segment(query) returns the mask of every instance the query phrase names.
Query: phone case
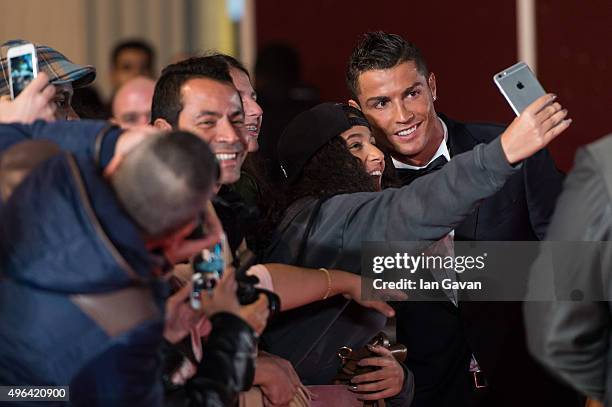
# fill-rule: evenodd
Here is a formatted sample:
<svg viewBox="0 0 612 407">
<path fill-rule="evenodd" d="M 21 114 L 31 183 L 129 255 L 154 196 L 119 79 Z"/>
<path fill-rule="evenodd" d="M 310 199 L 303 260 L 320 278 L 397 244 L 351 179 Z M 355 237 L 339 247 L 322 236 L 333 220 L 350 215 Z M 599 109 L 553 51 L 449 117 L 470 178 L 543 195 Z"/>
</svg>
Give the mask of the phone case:
<svg viewBox="0 0 612 407">
<path fill-rule="evenodd" d="M 527 64 L 520 62 L 496 74 L 493 79 L 496 84 L 514 111 L 517 116 L 534 101 L 545 94 L 545 91 Z"/>
</svg>

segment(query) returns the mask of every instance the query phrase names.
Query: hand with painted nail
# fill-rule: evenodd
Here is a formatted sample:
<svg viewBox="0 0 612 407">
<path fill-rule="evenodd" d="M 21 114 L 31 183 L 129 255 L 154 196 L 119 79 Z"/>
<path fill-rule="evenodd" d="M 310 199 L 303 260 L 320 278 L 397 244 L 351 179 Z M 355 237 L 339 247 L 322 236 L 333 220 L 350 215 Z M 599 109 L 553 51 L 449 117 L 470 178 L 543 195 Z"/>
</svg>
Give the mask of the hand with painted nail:
<svg viewBox="0 0 612 407">
<path fill-rule="evenodd" d="M 348 387 L 352 391 L 366 394 L 360 394 L 359 399 L 364 400 L 379 400 L 395 396 L 401 392 L 405 379 L 405 373 L 403 368 L 399 362 L 393 357 L 391 351 L 381 346 L 369 346 L 369 350 L 381 356 L 362 359 L 359 363 L 360 366 L 373 366 L 378 368 L 377 370 L 356 376 L 351 381 L 352 385 Z"/>
<path fill-rule="evenodd" d="M 556 100 L 556 96 L 552 94 L 547 94 L 537 99 L 522 112 L 501 135 L 501 144 L 507 159 L 510 164 L 514 164 L 529 157 L 549 144 L 554 139 L 567 129 L 571 123 L 571 119 L 567 119 L 568 112 Z"/>
</svg>

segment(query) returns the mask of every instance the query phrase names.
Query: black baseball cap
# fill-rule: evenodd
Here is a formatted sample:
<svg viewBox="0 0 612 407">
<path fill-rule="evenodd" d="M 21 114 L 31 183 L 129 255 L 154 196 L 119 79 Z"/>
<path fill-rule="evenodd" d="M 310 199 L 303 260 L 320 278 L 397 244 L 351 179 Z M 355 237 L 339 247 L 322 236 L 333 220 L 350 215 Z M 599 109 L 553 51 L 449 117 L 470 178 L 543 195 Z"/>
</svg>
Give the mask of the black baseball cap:
<svg viewBox="0 0 612 407">
<path fill-rule="evenodd" d="M 343 104 L 333 103 L 323 103 L 301 113 L 292 120 L 282 133 L 277 145 L 277 152 L 281 170 L 288 184 L 293 184 L 299 177 L 304 166 L 317 151 L 332 139 L 354 126 L 361 125 L 370 127 L 368 123 L 358 110 Z M 356 113 L 348 115 L 349 110 Z"/>
</svg>

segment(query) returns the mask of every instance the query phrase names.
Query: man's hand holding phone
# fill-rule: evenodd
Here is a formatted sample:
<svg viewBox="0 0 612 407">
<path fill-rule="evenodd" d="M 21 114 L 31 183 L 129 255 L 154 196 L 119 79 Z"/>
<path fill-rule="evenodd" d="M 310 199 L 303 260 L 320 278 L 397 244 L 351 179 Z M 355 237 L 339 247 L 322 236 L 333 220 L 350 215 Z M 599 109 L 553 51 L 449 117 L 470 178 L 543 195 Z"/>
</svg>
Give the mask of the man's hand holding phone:
<svg viewBox="0 0 612 407">
<path fill-rule="evenodd" d="M 235 277 L 234 271 L 232 267 L 227 267 L 224 272 L 223 275 L 211 291 L 201 291 L 201 298 L 202 310 L 209 319 L 215 314 L 222 312 L 226 312 L 241 317 L 240 310 L 241 306 L 240 306 L 236 292 L 238 286 Z"/>
<path fill-rule="evenodd" d="M 182 287 L 166 300 L 165 313 L 164 338 L 171 343 L 179 343 L 201 319 L 203 316 L 202 312 L 198 312 L 191 307 L 187 301 L 192 289 L 191 282 Z"/>
<path fill-rule="evenodd" d="M 164 331 L 164 336 L 170 343 L 176 343 L 183 339 L 203 318 L 210 318 L 215 314 L 221 312 L 226 312 L 241 317 L 241 308 L 236 294 L 237 284 L 234 274 L 233 269 L 229 268 L 225 271 L 223 276 L 212 290 L 208 291 L 201 291 L 200 298 L 202 306 L 199 310 L 194 310 L 188 300 L 193 290 L 193 286 L 191 282 L 182 287 L 166 300 L 166 317 Z"/>
<path fill-rule="evenodd" d="M 196 239 L 188 238 L 177 243 L 177 245 L 172 252 L 172 258 L 167 258 L 171 263 L 176 264 L 182 261 L 187 260 L 199 253 L 204 249 L 212 248 L 215 244 L 221 242 L 223 234 L 223 228 L 211 202 L 209 201 L 206 205 L 205 211 L 203 213 L 203 228 L 205 232 L 204 236 Z M 198 222 L 194 222 L 195 227 Z"/>
<path fill-rule="evenodd" d="M 202 291 L 201 296 L 202 311 L 210 318 L 213 315 L 220 312 L 227 312 L 235 315 L 241 318 L 259 335 L 262 333 L 266 326 L 269 314 L 268 303 L 267 297 L 261 293 L 257 301 L 249 305 L 241 306 L 236 293 L 238 286 L 233 268 L 228 266 L 213 290 L 209 291 Z"/>
<path fill-rule="evenodd" d="M 53 122 L 55 113 L 56 107 L 52 101 L 55 95 L 55 89 L 53 85 L 49 84 L 49 78 L 45 73 L 41 72 L 33 81 L 28 84 L 15 100 L 11 100 L 10 96 L 4 96 L 0 97 L 0 123 L 23 123 L 28 124 L 40 119 Z"/>
</svg>

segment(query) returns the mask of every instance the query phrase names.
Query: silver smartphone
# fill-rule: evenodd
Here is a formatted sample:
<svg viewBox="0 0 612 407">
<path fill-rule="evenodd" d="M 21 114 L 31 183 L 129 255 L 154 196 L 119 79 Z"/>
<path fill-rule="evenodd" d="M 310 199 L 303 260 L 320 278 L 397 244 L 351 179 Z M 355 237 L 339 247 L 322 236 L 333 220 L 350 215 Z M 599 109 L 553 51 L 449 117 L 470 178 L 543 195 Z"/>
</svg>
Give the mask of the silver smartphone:
<svg viewBox="0 0 612 407">
<path fill-rule="evenodd" d="M 523 62 L 520 62 L 494 75 L 494 81 L 514 111 L 517 116 L 528 106 L 538 98 L 545 95 L 545 91 L 527 64 Z"/>
</svg>

